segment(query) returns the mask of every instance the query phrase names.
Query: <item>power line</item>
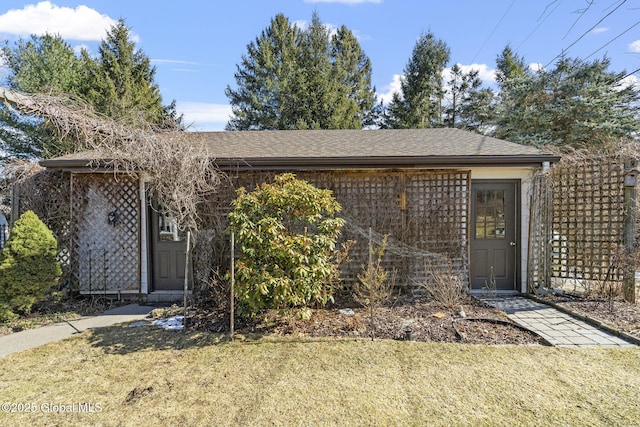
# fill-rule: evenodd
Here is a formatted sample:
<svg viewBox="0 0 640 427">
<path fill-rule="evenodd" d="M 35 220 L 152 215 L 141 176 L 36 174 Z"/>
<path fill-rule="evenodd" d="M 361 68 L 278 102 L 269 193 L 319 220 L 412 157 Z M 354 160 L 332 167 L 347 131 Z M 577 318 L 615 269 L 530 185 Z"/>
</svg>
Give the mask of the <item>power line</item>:
<svg viewBox="0 0 640 427">
<path fill-rule="evenodd" d="M 584 37 L 594 29 L 608 17 L 621 7 L 628 0 L 621 0 L 619 4 L 613 10 L 608 13 L 595 24 L 578 37 L 576 40 L 567 47 L 563 49 L 561 53 L 557 55 L 553 58 L 546 64 L 542 67 L 545 68 L 551 64 L 558 58 L 565 54 L 565 52 L 576 44 Z"/>
<path fill-rule="evenodd" d="M 540 21 L 538 24 L 525 38 L 516 48 L 517 52 L 523 44 L 536 32 L 539 28 L 555 11 L 560 5 L 563 2 L 559 2 L 555 1 L 547 5 L 542 13 L 541 17 L 543 16 L 542 20 L 538 19 Z M 544 16 L 549 6 L 553 4 L 553 3 L 557 3 L 555 7 L 549 13 Z"/>
<path fill-rule="evenodd" d="M 497 29 L 506 16 L 507 14 L 515 3 L 516 0 L 512 0 L 512 1 L 502 16 L 496 24 L 479 49 L 472 59 L 470 63 L 474 63 L 475 60 L 480 53 L 486 45 Z"/>
<path fill-rule="evenodd" d="M 579 14 L 579 15 L 570 27 L 565 34 L 562 39 L 564 40 L 569 34 L 577 23 L 586 13 L 591 7 L 594 4 L 595 0 L 587 0 L 588 6 L 587 6 L 581 10 L 579 8 L 576 12 L 580 13 Z"/>
<path fill-rule="evenodd" d="M 628 28 L 626 30 L 619 34 L 608 42 L 584 58 L 585 60 L 592 56 L 617 39 L 629 31 L 633 28 L 640 24 L 640 21 L 639 21 L 635 23 L 635 24 Z"/>
</svg>

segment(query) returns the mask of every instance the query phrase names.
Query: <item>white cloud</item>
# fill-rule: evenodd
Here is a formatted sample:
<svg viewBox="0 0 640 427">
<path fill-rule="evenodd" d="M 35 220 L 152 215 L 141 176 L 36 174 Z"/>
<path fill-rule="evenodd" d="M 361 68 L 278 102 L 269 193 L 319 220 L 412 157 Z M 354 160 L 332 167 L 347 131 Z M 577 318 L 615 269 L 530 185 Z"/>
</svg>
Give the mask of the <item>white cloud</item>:
<svg viewBox="0 0 640 427">
<path fill-rule="evenodd" d="M 88 45 L 84 44 L 80 44 L 73 47 L 74 52 L 79 55 L 83 50 L 90 52 L 90 49 Z"/>
<path fill-rule="evenodd" d="M 398 93 L 401 94 L 401 84 L 404 77 L 403 75 L 395 74 L 391 82 L 383 87 L 381 92 L 377 92 L 377 102 L 383 102 L 383 104 L 388 104 L 391 100 L 394 93 Z M 485 64 L 479 64 L 463 65 L 459 64 L 463 72 L 467 73 L 472 70 L 476 70 L 479 72 L 479 76 L 485 85 L 492 85 L 496 83 L 495 69 L 491 69 Z M 445 82 L 450 79 L 450 68 L 446 68 L 442 73 Z"/>
<path fill-rule="evenodd" d="M 333 3 L 350 4 L 348 5 L 367 3 L 373 3 L 377 4 L 382 3 L 383 0 L 304 0 L 306 4 L 307 3 Z"/>
<path fill-rule="evenodd" d="M 473 64 L 467 65 L 458 64 L 461 69 L 463 73 L 468 73 L 471 71 L 478 71 L 478 77 L 482 80 L 484 84 L 492 85 L 496 82 L 495 69 L 490 68 L 485 64 L 477 64 Z M 443 77 L 447 80 L 451 78 L 450 74 L 451 70 L 450 68 L 446 68 L 443 73 Z"/>
<path fill-rule="evenodd" d="M 394 74 L 391 83 L 390 83 L 382 88 L 382 92 L 377 92 L 377 103 L 382 102 L 383 104 L 387 104 L 391 101 L 393 94 L 397 92 L 397 93 L 401 94 L 401 85 L 403 76 L 398 74 Z"/>
<path fill-rule="evenodd" d="M 617 86 L 620 90 L 624 89 L 628 87 L 634 87 L 638 90 L 640 90 L 640 78 L 632 74 L 632 75 L 627 76 L 619 82 Z"/>
<path fill-rule="evenodd" d="M 628 47 L 630 51 L 636 53 L 640 53 L 640 40 L 635 40 L 637 41 L 632 42 Z"/>
<path fill-rule="evenodd" d="M 178 112 L 184 114 L 184 120 L 187 125 L 192 125 L 188 130 L 197 131 L 206 131 L 223 130 L 231 116 L 232 112 L 231 106 L 226 104 L 216 104 L 184 101 L 176 101 L 176 108 Z"/>
<path fill-rule="evenodd" d="M 32 34 L 41 35 L 46 33 L 58 35 L 65 39 L 89 41 L 98 41 L 104 38 L 107 31 L 117 22 L 108 16 L 81 4 L 75 8 L 57 6 L 49 1 L 43 1 L 36 4 L 27 5 L 22 9 L 12 9 L 0 16 L 0 33 L 11 34 L 22 36 L 27 36 Z M 137 37 L 132 37 L 132 41 L 137 41 Z"/>
<path fill-rule="evenodd" d="M 544 71 L 544 67 L 542 63 L 530 63 L 528 67 L 529 69 L 535 72 L 542 71 Z"/>
<path fill-rule="evenodd" d="M 297 29 L 304 31 L 308 29 L 310 22 L 305 20 L 297 20 L 292 23 L 294 27 L 295 26 L 299 28 Z M 322 24 L 329 33 L 330 36 L 336 35 L 337 31 L 337 27 L 331 24 L 327 23 L 322 23 Z"/>
<path fill-rule="evenodd" d="M 607 27 L 598 27 L 593 30 L 592 33 L 597 34 L 607 32 L 609 31 L 609 28 Z"/>
</svg>

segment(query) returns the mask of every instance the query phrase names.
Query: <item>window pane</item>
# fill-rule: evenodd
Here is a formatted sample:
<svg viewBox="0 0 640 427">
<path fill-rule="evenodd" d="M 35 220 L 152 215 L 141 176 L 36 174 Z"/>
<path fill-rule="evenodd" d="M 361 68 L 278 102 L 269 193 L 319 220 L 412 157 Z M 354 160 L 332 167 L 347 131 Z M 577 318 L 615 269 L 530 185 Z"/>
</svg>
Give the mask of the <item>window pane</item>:
<svg viewBox="0 0 640 427">
<path fill-rule="evenodd" d="M 159 240 L 164 241 L 181 241 L 184 237 L 177 227 L 177 222 L 173 217 L 166 213 L 162 212 L 158 212 L 157 215 L 158 222 Z"/>
<path fill-rule="evenodd" d="M 505 207 L 505 190 L 478 190 L 476 197 L 476 225 L 475 238 L 494 238 L 504 239 L 506 236 L 506 228 L 504 207 Z"/>
</svg>

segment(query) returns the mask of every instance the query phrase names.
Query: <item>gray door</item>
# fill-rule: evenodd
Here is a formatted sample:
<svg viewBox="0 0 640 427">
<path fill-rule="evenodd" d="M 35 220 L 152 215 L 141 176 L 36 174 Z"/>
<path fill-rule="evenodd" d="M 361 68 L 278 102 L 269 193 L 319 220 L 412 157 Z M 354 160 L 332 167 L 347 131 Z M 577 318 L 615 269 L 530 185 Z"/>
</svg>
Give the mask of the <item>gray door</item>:
<svg viewBox="0 0 640 427">
<path fill-rule="evenodd" d="M 470 247 L 471 257 L 470 261 L 471 289 L 491 288 L 495 279 L 495 290 L 516 290 L 519 273 L 518 269 L 519 247 L 519 217 L 518 213 L 519 201 L 518 189 L 520 181 L 491 181 L 480 180 L 472 182 L 471 207 L 472 214 Z"/>
<path fill-rule="evenodd" d="M 152 287 L 154 291 L 182 291 L 184 288 L 184 283 L 186 244 L 184 233 L 180 232 L 174 219 L 163 212 L 159 209 L 150 209 L 150 218 L 152 218 L 152 251 L 153 255 L 152 259 L 153 283 Z"/>
</svg>

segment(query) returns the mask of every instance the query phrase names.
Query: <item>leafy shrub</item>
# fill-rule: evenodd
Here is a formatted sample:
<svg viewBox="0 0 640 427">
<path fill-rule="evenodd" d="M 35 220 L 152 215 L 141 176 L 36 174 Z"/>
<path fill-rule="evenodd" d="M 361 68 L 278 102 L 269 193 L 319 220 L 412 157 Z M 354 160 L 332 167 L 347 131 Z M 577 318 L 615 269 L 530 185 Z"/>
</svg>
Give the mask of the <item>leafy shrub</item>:
<svg viewBox="0 0 640 427">
<path fill-rule="evenodd" d="M 283 174 L 275 177 L 274 184 L 265 183 L 251 193 L 242 188 L 238 189 L 233 211 L 229 215 L 231 228 L 236 234 L 241 250 L 236 266 L 236 278 L 235 295 L 241 303 L 240 313 L 254 315 L 264 308 L 282 309 L 307 307 L 312 304 L 324 305 L 332 299 L 334 280 L 336 276 L 337 265 L 332 262 L 336 241 L 345 220 L 334 216 L 341 210 L 340 204 L 334 199 L 330 190 L 319 189 L 305 181 L 299 180 L 292 174 Z"/>
<path fill-rule="evenodd" d="M 51 288 L 56 285 L 61 274 L 61 268 L 59 263 L 56 259 L 57 253 L 57 242 L 52 233 L 33 211 L 26 211 L 15 223 L 8 240 L 0 255 L 0 322 L 17 317 L 15 311 L 29 313 L 33 304 L 43 299 Z"/>
</svg>

